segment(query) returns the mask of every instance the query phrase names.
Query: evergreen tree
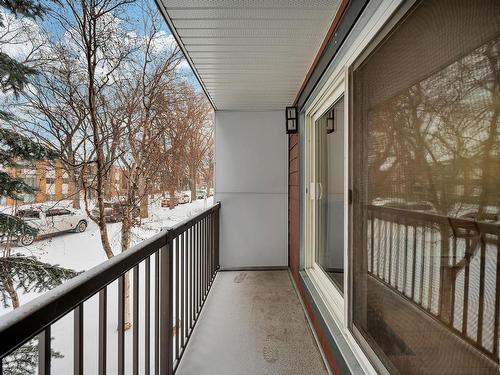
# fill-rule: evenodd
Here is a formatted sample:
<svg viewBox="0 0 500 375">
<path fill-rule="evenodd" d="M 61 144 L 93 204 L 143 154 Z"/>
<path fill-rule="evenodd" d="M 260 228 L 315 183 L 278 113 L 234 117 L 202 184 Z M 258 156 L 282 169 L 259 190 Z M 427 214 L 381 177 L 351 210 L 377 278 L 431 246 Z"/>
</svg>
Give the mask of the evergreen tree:
<svg viewBox="0 0 500 375">
<path fill-rule="evenodd" d="M 5 375 L 17 375 L 36 374 L 38 369 L 38 358 L 39 352 L 37 339 L 32 339 L 23 345 L 10 355 L 3 360 L 3 370 Z M 55 351 L 51 349 L 51 354 L 52 358 L 61 358 L 63 357 L 60 352 Z"/>
<path fill-rule="evenodd" d="M 17 295 L 17 291 L 42 293 L 55 287 L 70 279 L 79 273 L 59 266 L 41 262 L 34 257 L 17 256 L 0 258 L 0 301 L 5 309 L 11 306 L 15 308 L 19 306 L 19 300 Z M 10 355 L 4 358 L 3 365 L 4 374 L 11 375 L 19 375 L 35 373 L 38 367 L 38 339 L 32 339 L 24 344 Z M 51 353 L 52 358 L 62 358 L 63 356 L 58 352 L 52 350 Z"/>
<path fill-rule="evenodd" d="M 76 275 L 75 271 L 58 266 L 42 262 L 34 257 L 15 255 L 0 257 L 0 300 L 4 308 L 17 308 L 20 304 L 18 291 L 41 293 L 51 289 Z M 10 175 L 6 170 L 19 167 L 18 161 L 29 162 L 35 162 L 41 160 L 53 160 L 58 156 L 55 152 L 7 128 L 8 123 L 16 119 L 13 114 L 0 109 L 0 197 L 5 197 L 17 199 L 19 193 L 33 193 L 37 191 L 22 180 Z M 11 93 L 17 98 L 29 81 L 30 76 L 37 74 L 36 70 L 12 58 L 0 50 L 0 88 L 5 93 Z M 32 339 L 3 359 L 3 374 L 18 375 L 36 372 L 38 365 L 38 340 Z M 31 0 L 0 0 L 0 6 L 13 14 L 35 19 L 42 17 L 46 10 L 40 2 Z M 14 216 L 0 213 L 0 235 L 10 237 L 29 233 L 33 235 L 37 235 L 37 230 L 29 225 L 23 220 Z M 62 358 L 60 353 L 52 351 L 52 358 Z M 2 15 L 0 13 L 0 28 L 4 27 Z"/>
<path fill-rule="evenodd" d="M 32 256 L 25 256 L 16 255 L 8 257 L 4 257 L 0 259 L 0 301 L 4 308 L 13 307 L 18 307 L 18 302 L 14 301 L 16 297 L 12 297 L 12 291 L 27 293 L 35 293 L 39 294 L 49 290 L 76 276 L 78 272 L 60 266 L 42 262 Z"/>
<path fill-rule="evenodd" d="M 16 199 L 18 193 L 34 193 L 35 189 L 31 187 L 21 180 L 10 175 L 6 170 L 18 167 L 17 160 L 32 162 L 45 159 L 50 160 L 57 156 L 55 152 L 9 129 L 5 128 L 5 124 L 13 120 L 16 116 L 0 109 L 0 121 L 3 125 L 0 129 L 0 165 L 2 169 L 0 173 L 0 196 Z M 36 74 L 36 70 L 12 58 L 0 50 L 0 88 L 5 93 L 13 93 L 17 98 L 29 81 L 29 77 Z M 46 9 L 40 2 L 31 0 L 0 0 L 0 6 L 14 14 L 36 19 L 44 14 Z M 37 230 L 20 219 L 0 212 L 0 235 L 5 236 L 21 235 L 27 233 L 35 235 Z M 0 27 L 3 27 L 3 18 L 0 13 Z"/>
</svg>

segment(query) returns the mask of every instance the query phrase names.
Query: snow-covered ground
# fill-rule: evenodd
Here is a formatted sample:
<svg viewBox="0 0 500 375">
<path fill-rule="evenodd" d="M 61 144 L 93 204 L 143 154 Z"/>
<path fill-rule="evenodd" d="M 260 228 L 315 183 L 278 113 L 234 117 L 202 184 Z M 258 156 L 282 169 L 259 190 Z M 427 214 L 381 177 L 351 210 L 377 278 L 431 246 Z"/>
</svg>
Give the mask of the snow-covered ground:
<svg viewBox="0 0 500 375">
<path fill-rule="evenodd" d="M 52 264 L 56 264 L 79 271 L 85 271 L 106 260 L 106 257 L 101 244 L 98 226 L 89 219 L 86 231 L 82 233 L 76 233 L 70 232 L 56 235 L 36 241 L 32 245 L 25 247 L 14 247 L 13 252 L 37 257 L 41 261 Z M 153 235 L 195 215 L 213 204 L 213 196 L 206 199 L 199 199 L 190 203 L 179 205 L 172 209 L 161 207 L 159 199 L 153 201 L 150 205 L 148 219 L 143 219 L 140 226 L 133 228 L 132 241 L 134 245 Z M 120 236 L 121 223 L 111 223 L 107 225 L 110 242 L 115 254 L 120 253 Z"/>
</svg>

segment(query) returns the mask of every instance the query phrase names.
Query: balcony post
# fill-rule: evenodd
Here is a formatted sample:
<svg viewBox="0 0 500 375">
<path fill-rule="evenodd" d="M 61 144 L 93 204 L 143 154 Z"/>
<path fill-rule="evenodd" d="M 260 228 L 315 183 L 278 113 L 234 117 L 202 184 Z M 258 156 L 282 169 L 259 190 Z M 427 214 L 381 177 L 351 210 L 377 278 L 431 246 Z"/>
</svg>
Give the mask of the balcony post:
<svg viewBox="0 0 500 375">
<path fill-rule="evenodd" d="M 215 269 L 217 269 L 218 270 L 220 266 L 219 261 L 219 240 L 220 220 L 220 204 L 219 202 L 215 212 L 215 219 L 214 240 L 214 244 L 215 250 L 214 248 L 215 256 Z"/>
<path fill-rule="evenodd" d="M 440 320 L 451 326 L 453 325 L 454 291 L 455 272 L 453 267 L 450 263 L 450 233 L 447 227 L 443 227 L 440 232 L 441 238 L 441 257 L 440 272 L 441 276 L 440 285 L 440 291 L 439 314 Z M 453 263 L 456 260 L 452 259 Z"/>
<path fill-rule="evenodd" d="M 155 333 L 160 335 L 159 340 L 159 354 L 160 374 L 170 375 L 173 374 L 173 356 L 172 339 L 173 335 L 172 328 L 173 304 L 173 289 L 172 282 L 173 272 L 172 239 L 169 231 L 166 235 L 167 237 L 167 245 L 163 246 L 159 251 L 160 259 L 160 274 L 155 276 L 160 278 L 160 306 L 159 332 Z"/>
</svg>

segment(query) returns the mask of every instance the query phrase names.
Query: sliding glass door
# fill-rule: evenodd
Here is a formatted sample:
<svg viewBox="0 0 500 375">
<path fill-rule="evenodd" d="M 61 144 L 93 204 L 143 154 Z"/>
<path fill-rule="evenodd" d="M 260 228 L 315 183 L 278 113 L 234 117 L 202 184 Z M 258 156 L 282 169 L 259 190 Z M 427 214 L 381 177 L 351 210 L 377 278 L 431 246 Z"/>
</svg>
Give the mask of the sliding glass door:
<svg viewBox="0 0 500 375">
<path fill-rule="evenodd" d="M 390 372 L 405 374 L 499 374 L 500 264 L 500 2 L 486 0 L 420 1 L 392 30 L 387 30 L 385 39 L 365 53 L 353 67 L 352 82 L 352 182 L 354 194 L 351 213 L 352 225 L 353 298 L 351 302 L 353 331 L 368 351 L 372 351 Z"/>
</svg>

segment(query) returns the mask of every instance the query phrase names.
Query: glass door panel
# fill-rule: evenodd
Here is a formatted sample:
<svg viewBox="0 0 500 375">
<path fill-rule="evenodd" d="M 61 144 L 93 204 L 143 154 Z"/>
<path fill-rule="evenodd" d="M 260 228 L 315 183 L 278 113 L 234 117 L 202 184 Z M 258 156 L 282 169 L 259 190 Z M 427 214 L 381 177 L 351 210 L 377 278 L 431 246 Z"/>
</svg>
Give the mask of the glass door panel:
<svg viewBox="0 0 500 375">
<path fill-rule="evenodd" d="M 409 14 L 402 19 L 368 57 L 359 62 L 353 71 L 352 176 L 353 191 L 352 220 L 353 299 L 352 304 L 353 330 L 363 345 L 368 345 L 390 372 L 396 374 L 499 374 L 500 352 L 500 62 L 500 2 L 485 0 L 471 2 L 466 0 L 440 1 L 419 1 Z"/>
<path fill-rule="evenodd" d="M 344 267 L 344 99 L 342 98 L 315 122 L 315 156 L 316 224 L 315 233 L 316 239 L 315 262 L 328 276 L 339 290 L 343 293 Z"/>
</svg>

